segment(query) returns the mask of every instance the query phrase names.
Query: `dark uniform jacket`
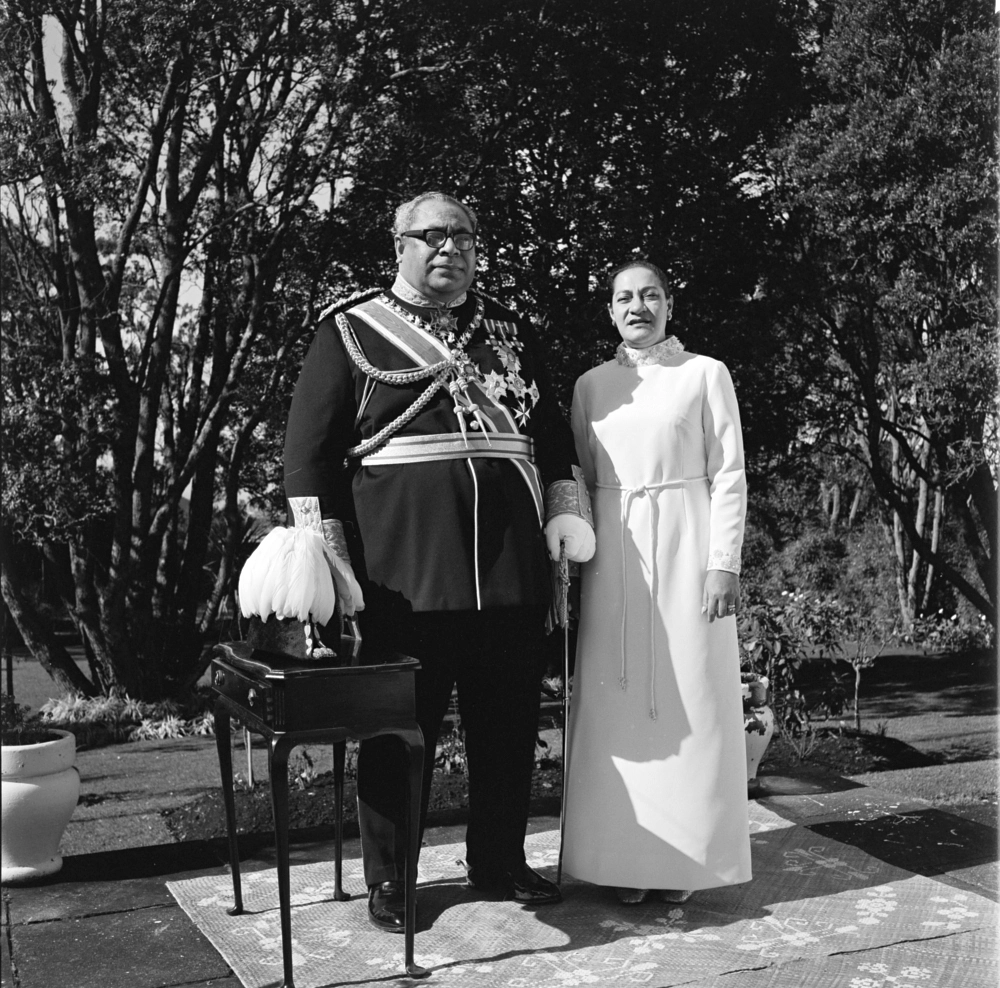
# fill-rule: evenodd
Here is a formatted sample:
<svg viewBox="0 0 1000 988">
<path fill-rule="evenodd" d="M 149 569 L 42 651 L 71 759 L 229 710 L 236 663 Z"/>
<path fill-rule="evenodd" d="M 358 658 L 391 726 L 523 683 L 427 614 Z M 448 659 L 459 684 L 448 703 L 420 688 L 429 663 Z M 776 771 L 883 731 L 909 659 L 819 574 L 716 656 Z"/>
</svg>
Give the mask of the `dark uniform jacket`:
<svg viewBox="0 0 1000 988">
<path fill-rule="evenodd" d="M 322 517 L 344 521 L 353 566 L 365 592 L 368 610 L 439 611 L 547 605 L 551 592 L 550 568 L 536 502 L 515 462 L 501 459 L 458 459 L 362 467 L 358 458 L 345 459 L 347 449 L 374 435 L 410 407 L 431 383 L 428 378 L 404 385 L 373 384 L 348 355 L 333 312 L 322 321 L 305 360 L 290 409 L 284 455 L 285 493 L 290 498 L 317 497 Z M 484 320 L 464 349 L 499 399 L 514 415 L 519 433 L 532 437 L 543 489 L 554 482 L 572 480 L 576 459 L 572 436 L 552 394 L 530 324 L 492 300 L 485 299 Z M 348 316 L 355 338 L 368 361 L 382 371 L 413 369 L 414 362 L 356 315 Z M 441 388 L 419 414 L 395 435 L 406 436 L 461 432 L 448 388 Z M 468 328 L 477 307 L 472 290 L 463 304 L 449 311 L 458 318 L 458 336 Z M 407 304 L 387 293 L 403 310 L 429 318 L 434 311 Z"/>
</svg>

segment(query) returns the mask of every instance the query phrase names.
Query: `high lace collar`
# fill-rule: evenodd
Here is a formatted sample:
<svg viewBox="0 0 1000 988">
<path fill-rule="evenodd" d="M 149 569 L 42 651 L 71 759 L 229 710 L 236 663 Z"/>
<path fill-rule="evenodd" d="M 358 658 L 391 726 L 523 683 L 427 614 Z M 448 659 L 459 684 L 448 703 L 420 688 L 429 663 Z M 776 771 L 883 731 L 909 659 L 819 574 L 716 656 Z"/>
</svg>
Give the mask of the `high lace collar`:
<svg viewBox="0 0 1000 988">
<path fill-rule="evenodd" d="M 467 293 L 463 292 L 456 298 L 446 303 L 441 303 L 428 297 L 408 283 L 401 275 L 397 274 L 391 290 L 397 297 L 411 305 L 439 309 L 444 308 L 451 309 L 461 305 L 467 300 Z"/>
<path fill-rule="evenodd" d="M 669 336 L 658 343 L 646 348 L 638 349 L 627 346 L 624 342 L 617 347 L 615 357 L 616 361 L 622 366 L 631 367 L 661 364 L 685 350 L 684 345 L 674 336 Z"/>
</svg>

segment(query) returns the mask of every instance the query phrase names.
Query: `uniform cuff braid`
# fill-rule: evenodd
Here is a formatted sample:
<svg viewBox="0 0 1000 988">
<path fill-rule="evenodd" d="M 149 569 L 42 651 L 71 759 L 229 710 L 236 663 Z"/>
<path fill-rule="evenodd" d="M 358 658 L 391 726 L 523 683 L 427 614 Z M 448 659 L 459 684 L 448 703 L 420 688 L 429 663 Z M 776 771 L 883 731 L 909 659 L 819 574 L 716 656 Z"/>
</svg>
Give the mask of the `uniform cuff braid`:
<svg viewBox="0 0 1000 988">
<path fill-rule="evenodd" d="M 590 497 L 579 466 L 572 466 L 573 479 L 556 481 L 548 486 L 545 493 L 545 522 L 548 523 L 556 514 L 571 514 L 581 518 L 593 528 L 593 515 Z"/>
</svg>

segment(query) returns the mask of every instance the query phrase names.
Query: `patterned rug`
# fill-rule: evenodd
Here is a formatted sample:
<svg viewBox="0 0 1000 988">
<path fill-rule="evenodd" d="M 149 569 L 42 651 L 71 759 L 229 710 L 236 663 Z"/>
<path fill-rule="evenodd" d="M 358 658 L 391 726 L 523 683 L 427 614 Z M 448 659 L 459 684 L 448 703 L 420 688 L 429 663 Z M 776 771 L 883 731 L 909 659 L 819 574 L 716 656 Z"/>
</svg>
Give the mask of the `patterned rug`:
<svg viewBox="0 0 1000 988">
<path fill-rule="evenodd" d="M 510 903 L 486 902 L 463 888 L 462 844 L 424 847 L 420 863 L 416 962 L 433 971 L 430 979 L 419 982 L 402 975 L 403 937 L 382 934 L 368 926 L 360 860 L 344 860 L 344 886 L 355 897 L 345 904 L 333 901 L 333 862 L 293 866 L 291 873 L 296 988 L 377 984 L 412 985 L 436 983 L 456 988 L 563 988 L 586 985 L 643 985 L 658 988 L 675 985 L 807 984 L 868 988 L 979 988 L 987 983 L 965 978 L 946 944 L 973 932 L 995 948 L 998 907 L 991 901 L 882 862 L 855 848 L 792 825 L 756 803 L 751 803 L 754 880 L 744 885 L 700 892 L 682 906 L 655 902 L 633 907 L 619 905 L 609 890 L 563 878 L 564 903 L 531 911 Z M 230 918 L 224 910 L 232 903 L 231 878 L 223 874 L 167 883 L 177 901 L 223 956 L 247 988 L 267 988 L 281 983 L 281 950 L 275 870 L 271 869 L 243 874 L 245 915 Z M 559 833 L 548 831 L 528 837 L 529 865 L 554 878 Z M 907 944 L 889 959 L 839 956 Z M 937 942 L 909 955 L 918 941 Z"/>
</svg>

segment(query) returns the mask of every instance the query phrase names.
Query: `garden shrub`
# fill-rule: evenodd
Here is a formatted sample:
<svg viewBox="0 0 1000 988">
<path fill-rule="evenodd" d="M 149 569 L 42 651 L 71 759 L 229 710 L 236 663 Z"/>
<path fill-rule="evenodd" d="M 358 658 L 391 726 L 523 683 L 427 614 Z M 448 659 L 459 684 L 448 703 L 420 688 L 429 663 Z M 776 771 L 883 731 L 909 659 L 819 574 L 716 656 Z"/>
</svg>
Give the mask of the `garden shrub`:
<svg viewBox="0 0 1000 988">
<path fill-rule="evenodd" d="M 993 649 L 995 641 L 995 631 L 983 615 L 978 615 L 978 622 L 964 621 L 957 612 L 948 615 L 943 607 L 935 614 L 916 618 L 910 631 L 905 637 L 906 641 L 931 651 L 949 654 L 958 654 Z"/>
<path fill-rule="evenodd" d="M 748 597 L 740 621 L 741 669 L 768 677 L 776 725 L 785 734 L 796 736 L 807 733 L 813 718 L 838 716 L 853 696 L 856 727 L 860 725 L 859 700 L 862 671 L 871 666 L 896 633 L 894 628 L 887 629 L 878 615 L 836 596 L 809 591 L 785 591 L 776 598 Z M 841 659 L 852 666 L 854 673 L 852 685 L 830 659 Z M 811 688 L 804 688 L 807 678 Z"/>
<path fill-rule="evenodd" d="M 214 734 L 214 718 L 210 710 L 211 700 L 209 695 L 198 693 L 184 706 L 172 700 L 150 703 L 119 696 L 86 697 L 70 696 L 47 700 L 40 708 L 37 719 L 40 724 L 72 731 L 80 744 L 162 739 L 197 735 L 202 736 Z"/>
</svg>

